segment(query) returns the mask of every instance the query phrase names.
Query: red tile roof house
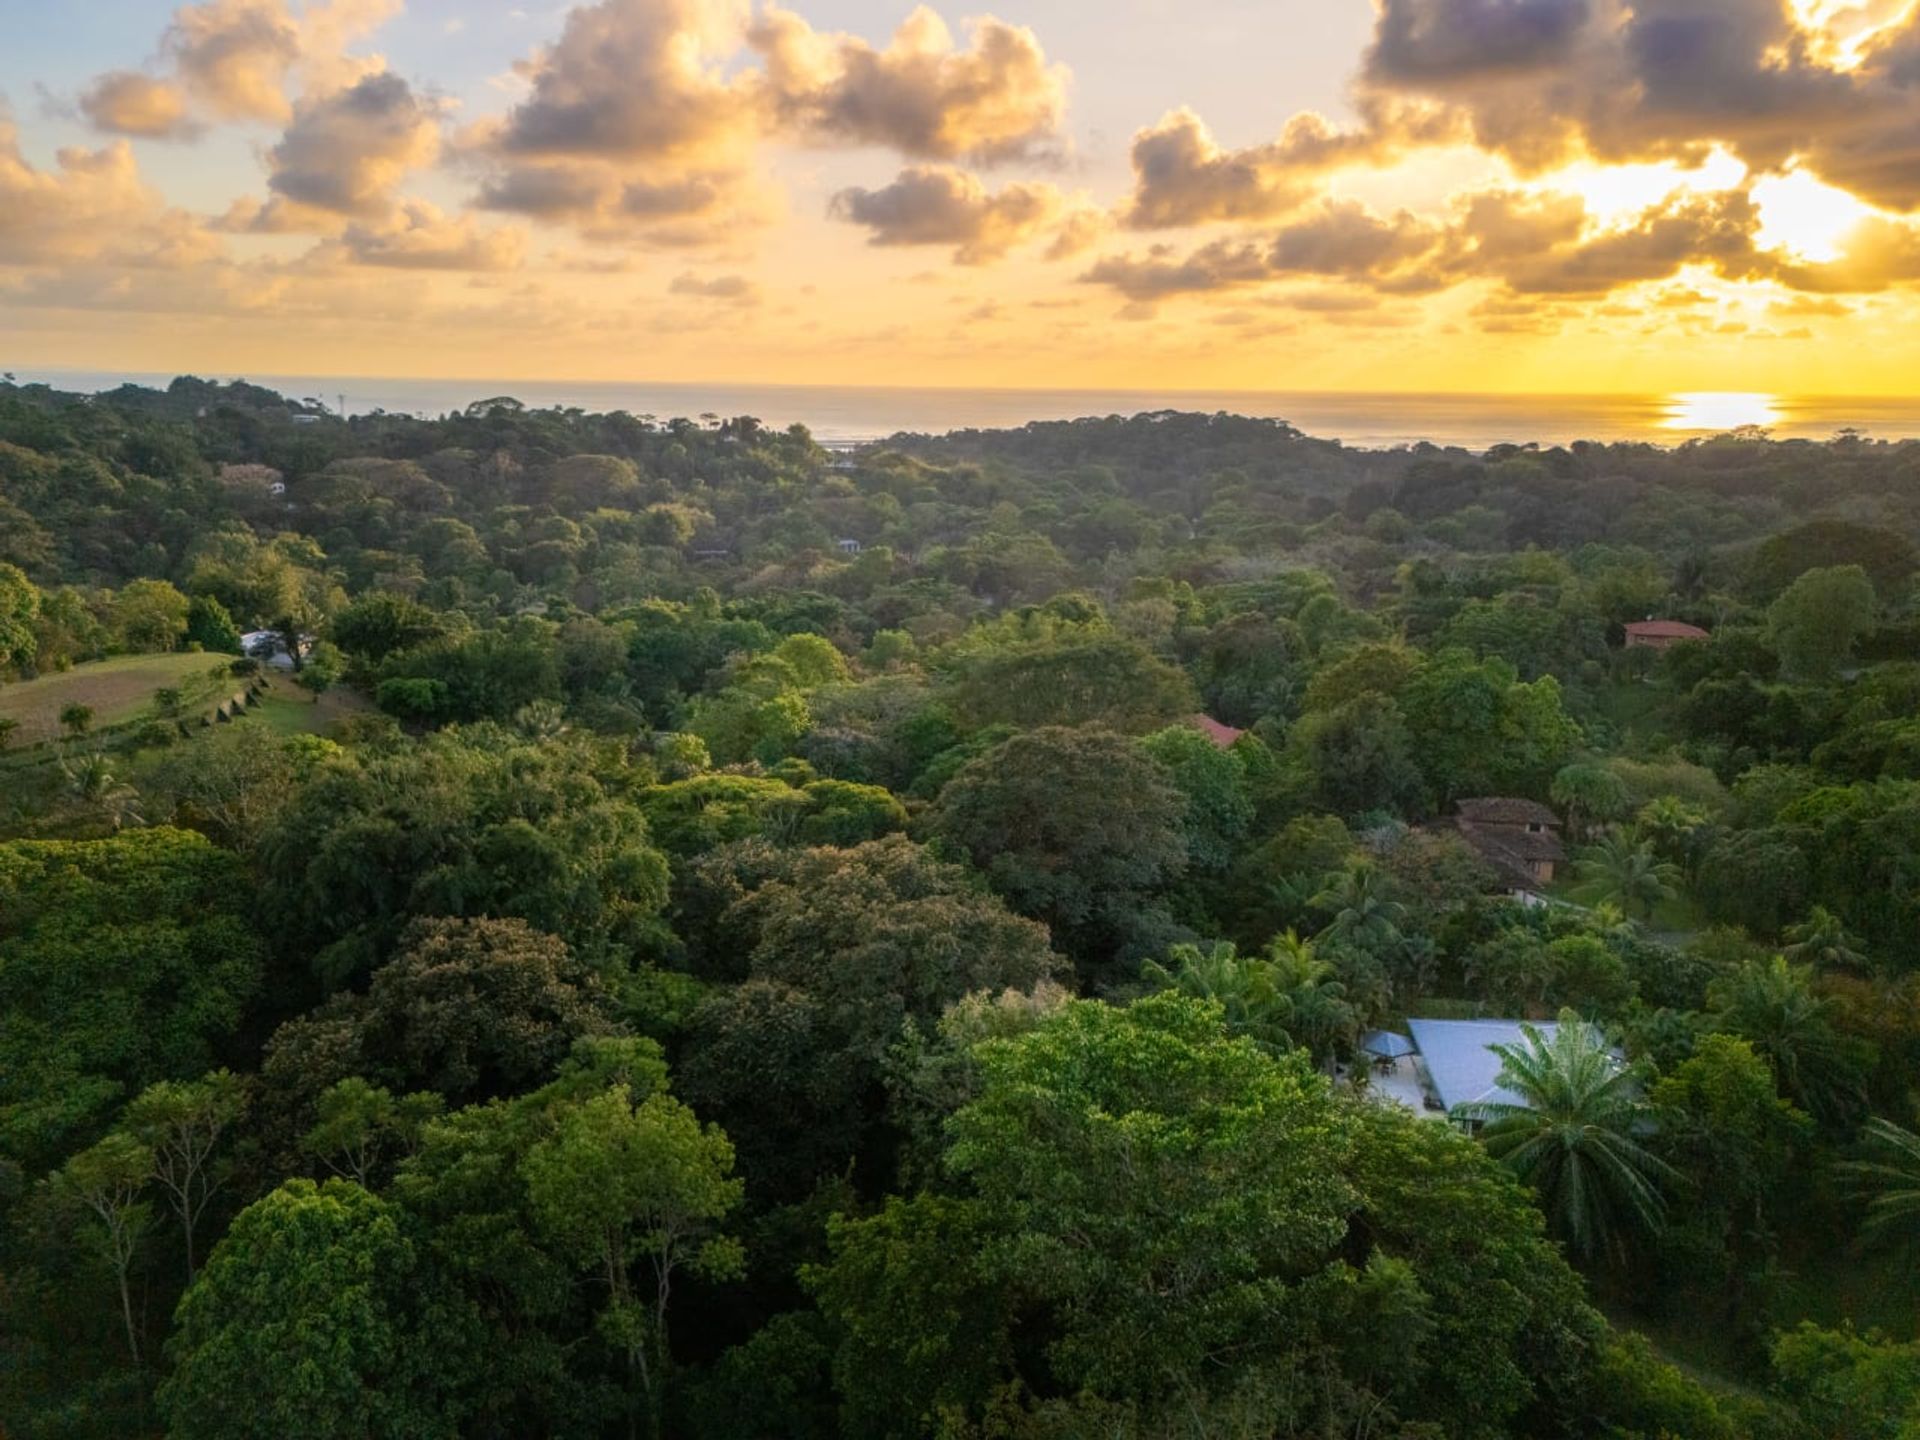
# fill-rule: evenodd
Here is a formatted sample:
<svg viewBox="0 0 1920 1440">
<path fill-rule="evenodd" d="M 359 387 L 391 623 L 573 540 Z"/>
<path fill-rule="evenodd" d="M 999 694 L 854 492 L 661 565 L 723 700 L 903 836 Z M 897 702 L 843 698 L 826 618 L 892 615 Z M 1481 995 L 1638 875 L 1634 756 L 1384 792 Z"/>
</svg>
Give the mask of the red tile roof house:
<svg viewBox="0 0 1920 1440">
<path fill-rule="evenodd" d="M 1708 631 L 1684 622 L 1650 619 L 1642 622 L 1633 622 L 1625 625 L 1625 643 L 1628 648 L 1648 648 L 1663 650 L 1683 641 L 1710 639 Z"/>
<path fill-rule="evenodd" d="M 1229 748 L 1247 732 L 1224 724 L 1204 715 L 1189 716 L 1188 724 L 1203 733 L 1217 746 L 1223 749 Z"/>
<path fill-rule="evenodd" d="M 1460 834 L 1507 882 L 1524 891 L 1553 882 L 1558 866 L 1566 860 L 1559 817 L 1545 806 L 1522 798 L 1483 797 L 1458 800 L 1453 824 Z"/>
</svg>

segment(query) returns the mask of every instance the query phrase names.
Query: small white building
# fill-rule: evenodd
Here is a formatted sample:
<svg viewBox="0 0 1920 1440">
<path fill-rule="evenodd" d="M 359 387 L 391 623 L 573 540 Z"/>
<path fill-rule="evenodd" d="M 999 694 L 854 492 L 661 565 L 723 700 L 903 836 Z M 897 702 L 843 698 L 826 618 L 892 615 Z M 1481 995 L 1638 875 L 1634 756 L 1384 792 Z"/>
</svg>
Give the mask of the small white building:
<svg viewBox="0 0 1920 1440">
<path fill-rule="evenodd" d="M 861 553 L 863 548 L 862 542 L 855 538 L 840 538 L 836 543 L 840 553 L 847 555 L 857 555 Z"/>
</svg>

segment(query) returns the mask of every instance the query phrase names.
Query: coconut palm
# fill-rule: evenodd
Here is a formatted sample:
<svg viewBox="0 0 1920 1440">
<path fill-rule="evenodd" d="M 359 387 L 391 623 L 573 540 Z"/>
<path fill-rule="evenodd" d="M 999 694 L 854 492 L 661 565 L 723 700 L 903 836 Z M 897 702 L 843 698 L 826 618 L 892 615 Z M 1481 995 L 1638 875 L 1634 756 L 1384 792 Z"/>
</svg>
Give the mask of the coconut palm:
<svg viewBox="0 0 1920 1440">
<path fill-rule="evenodd" d="M 1650 921 L 1657 905 L 1676 896 L 1681 877 L 1678 867 L 1658 857 L 1651 843 L 1631 831 L 1611 830 L 1580 856 L 1577 873 L 1588 898 L 1618 905 L 1628 916 Z"/>
<path fill-rule="evenodd" d="M 1519 1102 L 1483 1101 L 1455 1107 L 1455 1117 L 1482 1124 L 1481 1136 L 1490 1153 L 1536 1191 L 1550 1228 L 1582 1256 L 1623 1253 L 1630 1229 L 1653 1234 L 1664 1224 L 1665 1202 L 1660 1188 L 1677 1174 L 1639 1142 L 1653 1120 L 1637 1070 L 1619 1063 L 1592 1028 L 1573 1011 L 1563 1010 L 1551 1038 L 1531 1026 L 1522 1026 L 1523 1044 L 1494 1046 L 1503 1063 L 1498 1084 L 1520 1097 Z"/>
<path fill-rule="evenodd" d="M 1822 905 L 1815 905 L 1805 922 L 1788 928 L 1784 956 L 1795 963 L 1814 965 L 1817 969 L 1839 969 L 1856 970 L 1866 968 L 1867 958 L 1861 942 L 1847 930 L 1842 920 Z"/>
<path fill-rule="evenodd" d="M 1842 1163 L 1840 1168 L 1868 1203 L 1862 1236 L 1870 1241 L 1896 1241 L 1909 1243 L 1920 1239 L 1920 1136 L 1883 1118 L 1874 1118 L 1864 1128 L 1865 1145 L 1872 1158 Z"/>
</svg>

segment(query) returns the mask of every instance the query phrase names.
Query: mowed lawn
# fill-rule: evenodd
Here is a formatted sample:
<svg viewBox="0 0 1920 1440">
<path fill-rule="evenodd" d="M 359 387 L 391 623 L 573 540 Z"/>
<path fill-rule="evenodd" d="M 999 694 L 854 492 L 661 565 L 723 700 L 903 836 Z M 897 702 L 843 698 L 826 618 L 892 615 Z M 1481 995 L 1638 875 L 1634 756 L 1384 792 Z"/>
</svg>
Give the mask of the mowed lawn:
<svg viewBox="0 0 1920 1440">
<path fill-rule="evenodd" d="M 60 712 L 71 703 L 91 706 L 95 729 L 125 723 L 152 711 L 155 690 L 168 686 L 182 690 L 186 714 L 202 707 L 210 709 L 217 696 L 239 690 L 245 682 L 229 675 L 216 682 L 210 672 L 234 658 L 205 653 L 173 653 L 117 657 L 77 666 L 66 672 L 0 685 L 0 718 L 12 718 L 19 723 L 9 742 L 14 747 L 29 745 L 61 735 Z"/>
</svg>

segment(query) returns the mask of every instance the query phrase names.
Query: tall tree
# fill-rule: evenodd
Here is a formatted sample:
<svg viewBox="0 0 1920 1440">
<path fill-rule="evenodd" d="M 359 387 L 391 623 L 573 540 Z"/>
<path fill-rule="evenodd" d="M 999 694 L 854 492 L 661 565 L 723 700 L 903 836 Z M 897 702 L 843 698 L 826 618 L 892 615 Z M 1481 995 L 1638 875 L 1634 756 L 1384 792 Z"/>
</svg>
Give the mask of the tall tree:
<svg viewBox="0 0 1920 1440">
<path fill-rule="evenodd" d="M 243 1080 L 223 1068 L 195 1081 L 161 1081 L 147 1088 L 128 1107 L 120 1123 L 152 1152 L 154 1174 L 181 1226 L 187 1283 L 191 1284 L 196 1272 L 196 1241 L 200 1221 L 224 1177 L 215 1153 L 221 1140 L 242 1114 L 247 1099 Z"/>
<path fill-rule="evenodd" d="M 130 1277 L 136 1255 L 152 1224 L 151 1208 L 141 1197 L 154 1172 L 154 1153 L 131 1137 L 116 1132 L 71 1158 L 57 1175 L 56 1188 L 82 1206 L 91 1216 L 100 1250 L 115 1275 L 128 1352 L 135 1367 L 142 1363 L 142 1351 L 132 1301 Z"/>
<path fill-rule="evenodd" d="M 1910 1244 L 1920 1237 L 1920 1135 L 1877 1116 L 1864 1125 L 1864 1158 L 1844 1162 L 1841 1169 L 1868 1203 L 1863 1235 L 1872 1240 Z"/>
<path fill-rule="evenodd" d="M 1678 867 L 1658 857 L 1650 840 L 1641 839 L 1635 832 L 1616 829 L 1603 834 L 1599 841 L 1581 854 L 1577 863 L 1577 874 L 1586 896 L 1596 901 L 1616 905 L 1624 914 L 1650 922 L 1658 905 L 1677 896 L 1681 877 Z"/>
</svg>

